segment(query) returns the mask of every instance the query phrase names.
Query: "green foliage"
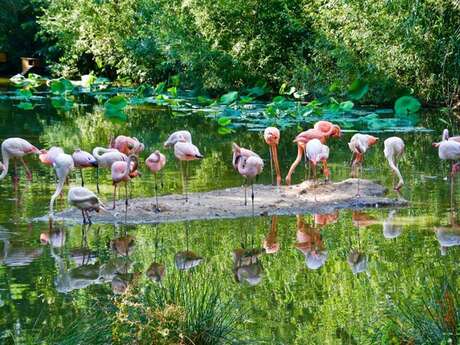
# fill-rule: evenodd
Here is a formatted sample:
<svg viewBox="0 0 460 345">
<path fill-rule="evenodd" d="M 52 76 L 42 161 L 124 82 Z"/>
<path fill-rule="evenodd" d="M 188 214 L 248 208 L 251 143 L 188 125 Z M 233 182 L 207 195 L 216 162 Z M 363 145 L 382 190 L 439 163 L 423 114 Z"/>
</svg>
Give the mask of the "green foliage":
<svg viewBox="0 0 460 345">
<path fill-rule="evenodd" d="M 416 113 L 420 110 L 421 106 L 420 102 L 415 98 L 410 96 L 403 96 L 396 100 L 394 108 L 395 109 L 395 113 L 399 115 L 407 115 Z"/>
</svg>

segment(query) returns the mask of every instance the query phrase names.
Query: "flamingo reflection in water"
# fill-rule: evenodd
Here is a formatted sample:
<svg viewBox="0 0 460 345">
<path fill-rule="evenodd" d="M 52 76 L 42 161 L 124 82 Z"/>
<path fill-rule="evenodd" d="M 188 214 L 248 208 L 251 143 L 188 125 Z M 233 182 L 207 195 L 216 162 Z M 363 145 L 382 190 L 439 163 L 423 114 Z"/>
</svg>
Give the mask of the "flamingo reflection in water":
<svg viewBox="0 0 460 345">
<path fill-rule="evenodd" d="M 305 257 L 305 261 L 306 265 L 309 269 L 316 270 L 322 267 L 325 263 L 328 257 L 328 252 L 325 250 L 320 231 L 317 229 L 305 223 L 304 218 L 300 215 L 296 215 L 296 222 L 297 228 L 296 237 L 297 241 L 295 245 L 298 250 L 302 252 Z"/>
</svg>

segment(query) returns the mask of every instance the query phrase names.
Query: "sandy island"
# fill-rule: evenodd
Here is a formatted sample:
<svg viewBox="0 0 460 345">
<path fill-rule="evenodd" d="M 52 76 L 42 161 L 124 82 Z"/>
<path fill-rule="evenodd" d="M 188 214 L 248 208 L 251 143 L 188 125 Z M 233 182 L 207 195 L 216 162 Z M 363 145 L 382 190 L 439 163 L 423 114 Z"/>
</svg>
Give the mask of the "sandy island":
<svg viewBox="0 0 460 345">
<path fill-rule="evenodd" d="M 356 209 L 382 207 L 403 207 L 408 205 L 407 201 L 401 198 L 390 198 L 384 197 L 387 189 L 379 184 L 360 178 L 361 197 L 356 197 L 357 185 L 357 179 L 348 179 L 343 182 L 320 184 L 315 187 L 312 181 L 306 181 L 298 185 L 276 187 L 268 185 L 255 185 L 255 202 L 254 215 L 259 216 L 282 215 L 292 215 L 308 213 L 315 214 L 321 214 L 330 213 L 338 209 Z M 183 195 L 172 194 L 159 197 L 160 212 L 155 212 L 155 198 L 140 198 L 130 200 L 126 213 L 124 200 L 118 201 L 114 210 L 92 214 L 92 223 L 112 223 L 146 224 L 195 220 L 247 217 L 252 216 L 252 211 L 250 195 L 250 188 L 248 188 L 248 206 L 244 206 L 244 187 L 236 187 L 206 192 L 189 194 L 189 203 L 186 203 Z M 56 220 L 62 220 L 68 222 L 82 222 L 81 212 L 76 209 L 69 209 L 56 214 Z M 45 216 L 35 220 L 47 221 L 49 217 Z M 106 203 L 111 206 L 111 201 Z"/>
</svg>

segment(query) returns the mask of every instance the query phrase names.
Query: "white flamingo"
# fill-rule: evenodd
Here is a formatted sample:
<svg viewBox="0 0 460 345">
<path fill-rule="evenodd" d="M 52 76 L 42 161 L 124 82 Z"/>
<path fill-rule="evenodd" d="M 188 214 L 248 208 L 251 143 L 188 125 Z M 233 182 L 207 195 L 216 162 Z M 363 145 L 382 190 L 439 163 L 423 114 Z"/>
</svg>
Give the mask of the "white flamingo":
<svg viewBox="0 0 460 345">
<path fill-rule="evenodd" d="M 370 135 L 357 133 L 351 139 L 348 145 L 353 154 L 352 172 L 351 176 L 358 179 L 357 184 L 357 197 L 361 196 L 360 195 L 359 184 L 359 172 L 362 167 L 362 164 L 364 159 L 364 155 L 371 146 L 377 143 L 378 138 Z"/>
<path fill-rule="evenodd" d="M 54 209 L 53 211 L 55 199 L 62 193 L 63 188 L 68 176 L 74 168 L 74 162 L 73 158 L 69 154 L 62 153 L 55 157 L 52 165 L 56 173 L 57 179 L 58 177 L 58 182 L 55 193 L 52 195 L 49 206 L 49 216 L 52 220 Z"/>
<path fill-rule="evenodd" d="M 69 190 L 68 195 L 68 200 L 69 204 L 81 210 L 84 224 L 88 223 L 91 224 L 91 219 L 88 212 L 94 211 L 98 212 L 102 209 L 103 210 L 107 209 L 105 207 L 95 193 L 84 187 L 74 187 Z"/>
<path fill-rule="evenodd" d="M 181 130 L 175 132 L 171 134 L 165 142 L 164 145 L 165 148 L 171 147 L 175 147 L 174 146 L 177 142 L 182 141 L 189 143 L 192 143 L 192 139 L 191 134 L 189 131 L 185 130 Z"/>
<path fill-rule="evenodd" d="M 9 167 L 9 160 L 14 158 L 15 164 L 15 178 L 16 176 L 16 160 L 19 159 L 22 163 L 26 171 L 27 177 L 30 181 L 32 179 L 32 175 L 28 167 L 23 158 L 26 154 L 38 154 L 40 153 L 39 149 L 34 146 L 27 141 L 21 138 L 8 138 L 2 142 L 1 146 L 1 150 L 3 159 L 3 165 L 2 172 L 0 175 L 0 180 L 4 179 L 8 173 Z"/>
<path fill-rule="evenodd" d="M 391 169 L 398 178 L 399 180 L 397 184 L 393 187 L 397 192 L 401 189 L 404 184 L 404 181 L 402 176 L 397 165 L 397 161 L 401 158 L 404 152 L 405 146 L 404 142 L 401 138 L 397 137 L 389 137 L 384 142 L 384 153 L 385 157 L 388 161 L 389 165 Z"/>
</svg>

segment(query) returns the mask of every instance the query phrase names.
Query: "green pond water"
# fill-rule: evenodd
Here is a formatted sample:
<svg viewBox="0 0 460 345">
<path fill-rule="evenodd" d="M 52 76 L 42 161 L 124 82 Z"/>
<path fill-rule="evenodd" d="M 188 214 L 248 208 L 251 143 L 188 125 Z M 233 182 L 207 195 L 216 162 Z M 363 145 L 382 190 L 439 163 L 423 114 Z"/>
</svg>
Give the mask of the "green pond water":
<svg viewBox="0 0 460 345">
<path fill-rule="evenodd" d="M 132 264 L 128 272 L 144 272 L 153 261 L 163 262 L 167 268 L 163 284 L 168 284 L 168 275 L 178 274 L 174 258 L 179 251 L 191 250 L 203 258 L 201 264 L 183 274 L 195 280 L 219 284 L 223 295 L 238 310 L 245 310 L 239 325 L 246 339 L 271 344 L 360 344 L 370 339 L 378 322 L 383 320 L 391 299 L 414 300 L 452 278 L 458 286 L 460 232 L 449 231 L 452 226 L 451 211 L 457 209 L 458 190 L 451 195 L 447 164 L 440 162 L 431 143 L 439 138 L 443 124 L 438 121 L 443 115 L 434 111 L 425 113 L 419 125 L 435 131 L 398 133 L 406 141 L 406 154 L 400 165 L 406 184 L 401 192 L 411 205 L 403 209 L 367 209 L 358 214 L 346 209 L 337 213 L 337 221 L 323 226 L 315 225 L 314 214 L 299 215 L 317 236 L 315 244 L 327 258 L 320 269 L 310 269 L 297 234 L 296 217 L 278 217 L 276 234 L 271 229 L 272 217 L 264 217 L 134 226 L 95 224 L 89 227 L 56 223 L 50 231 L 48 223 L 34 222 L 33 218 L 47 214 L 49 200 L 54 190 L 54 171 L 38 163 L 37 157 L 28 157 L 34 174 L 32 182 L 27 181 L 21 168 L 19 186 L 14 189 L 9 175 L 0 185 L 0 342 L 11 343 L 31 330 L 39 330 L 44 335 L 63 328 L 92 309 L 98 301 L 114 299 L 112 276 L 101 279 L 100 268 L 118 256 L 111 248 L 110 241 L 129 234 L 135 240 L 128 257 Z M 12 136 L 21 136 L 42 149 L 56 144 L 65 147 L 68 152 L 77 147 L 90 151 L 93 147 L 107 145 L 110 137 L 121 134 L 135 136 L 145 143 L 146 150 L 141 154 L 141 162 L 155 149 L 160 148 L 170 132 L 188 128 L 205 158 L 191 164 L 190 187 L 191 191 L 203 191 L 241 185 L 242 181 L 231 165 L 231 142 L 236 142 L 261 154 L 267 165 L 258 182 L 267 184 L 271 182 L 267 148 L 260 132 L 241 129 L 230 135 L 219 136 L 217 124 L 199 113 L 189 116 L 183 111 L 175 117 L 150 105 L 131 107 L 126 111 L 129 121 L 114 123 L 106 118 L 102 109 L 84 98 L 68 112 L 56 111 L 45 98 L 31 111 L 16 108 L 17 101 L 0 99 L 0 141 Z M 239 248 L 262 248 L 266 238 L 279 245 L 279 252 L 260 255 L 250 283 L 238 278 L 231 252 Z M 383 155 L 383 139 L 394 133 L 376 133 L 382 141 L 366 154 L 364 176 L 391 188 L 392 177 Z M 332 179 L 337 182 L 350 175 L 350 154 L 347 144 L 351 131 L 338 140 L 329 140 Z M 179 168 L 171 151 L 166 151 L 168 162 L 162 178 L 161 194 L 182 192 Z M 296 153 L 296 146 L 291 142 L 298 129 L 283 130 L 279 153 L 284 176 Z M 154 196 L 154 177 L 141 165 L 142 177 L 132 182 L 132 197 Z M 100 196 L 110 202 L 112 190 L 108 171 L 104 171 Z M 95 172 L 86 170 L 85 174 L 87 187 L 95 191 Z M 299 182 L 306 176 L 303 167 L 299 166 L 292 180 Z M 40 237 L 53 236 L 53 245 L 42 245 Z M 80 177 L 76 172 L 70 179 L 70 185 L 79 185 Z M 57 210 L 66 208 L 66 197 L 57 202 Z M 361 259 L 353 265 L 348 262 L 353 253 Z M 139 284 L 155 285 L 143 278 Z M 390 191 L 388 197 L 397 196 Z"/>
</svg>

